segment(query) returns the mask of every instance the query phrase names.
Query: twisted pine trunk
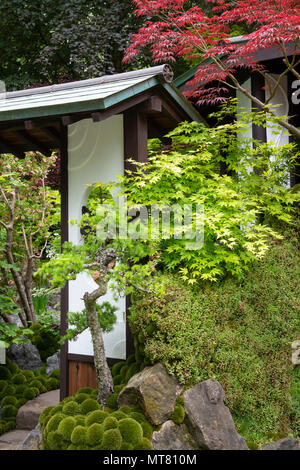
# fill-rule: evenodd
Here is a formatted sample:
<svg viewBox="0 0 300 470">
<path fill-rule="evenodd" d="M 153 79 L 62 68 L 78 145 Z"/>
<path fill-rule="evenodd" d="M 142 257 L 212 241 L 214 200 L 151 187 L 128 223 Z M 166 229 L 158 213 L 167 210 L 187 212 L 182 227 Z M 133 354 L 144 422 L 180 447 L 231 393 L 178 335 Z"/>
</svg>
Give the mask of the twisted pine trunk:
<svg viewBox="0 0 300 470">
<path fill-rule="evenodd" d="M 105 354 L 104 344 L 102 330 L 99 322 L 98 313 L 96 307 L 96 303 L 97 299 L 105 294 L 107 290 L 107 285 L 104 284 L 91 293 L 86 292 L 83 297 L 89 327 L 91 334 L 94 353 L 94 362 L 96 373 L 98 388 L 98 401 L 104 409 L 107 399 L 113 392 L 113 381 L 111 372 L 108 366 Z"/>
</svg>

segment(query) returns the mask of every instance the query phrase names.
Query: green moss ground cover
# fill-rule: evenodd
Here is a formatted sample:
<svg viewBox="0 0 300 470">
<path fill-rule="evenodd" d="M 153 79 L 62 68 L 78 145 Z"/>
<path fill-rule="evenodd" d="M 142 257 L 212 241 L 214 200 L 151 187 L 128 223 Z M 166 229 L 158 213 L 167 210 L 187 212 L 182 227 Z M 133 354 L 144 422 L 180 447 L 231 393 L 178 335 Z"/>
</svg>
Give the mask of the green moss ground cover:
<svg viewBox="0 0 300 470">
<path fill-rule="evenodd" d="M 46 368 L 45 364 L 40 370 L 28 371 L 30 370 L 21 370 L 18 366 L 7 359 L 7 365 L 0 365 L 0 400 L 1 408 L 0 431 L 0 435 L 15 429 L 16 425 L 16 416 L 19 408 L 28 401 L 33 399 L 42 393 L 59 388 L 60 371 L 58 369 L 54 371 L 48 376 L 46 374 Z"/>
<path fill-rule="evenodd" d="M 40 416 L 40 423 L 43 429 L 42 434 L 43 441 L 42 450 L 152 450 L 151 442 L 153 429 L 151 425 L 146 419 L 138 407 L 121 407 L 117 409 L 116 404 L 112 403 L 114 409 L 107 406 L 103 411 L 97 401 L 97 390 L 86 387 L 77 392 L 74 396 L 66 398 L 58 406 L 46 408 Z M 122 362 L 115 370 L 127 364 Z"/>
</svg>

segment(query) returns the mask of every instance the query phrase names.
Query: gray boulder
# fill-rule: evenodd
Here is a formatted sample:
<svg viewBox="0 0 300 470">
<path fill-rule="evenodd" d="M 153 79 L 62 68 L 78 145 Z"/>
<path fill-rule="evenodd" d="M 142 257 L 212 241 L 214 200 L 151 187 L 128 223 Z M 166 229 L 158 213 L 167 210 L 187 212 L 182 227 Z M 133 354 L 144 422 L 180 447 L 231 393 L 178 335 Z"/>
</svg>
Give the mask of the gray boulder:
<svg viewBox="0 0 300 470">
<path fill-rule="evenodd" d="M 157 425 L 161 424 L 168 420 L 173 412 L 177 396 L 179 396 L 183 388 L 179 383 L 176 378 L 170 375 L 162 364 L 158 363 L 151 367 L 147 367 L 137 374 L 132 377 L 120 393 L 118 397 L 118 403 L 119 407 L 123 405 L 131 406 L 138 405 L 143 409 L 144 413 L 152 424 Z"/>
<path fill-rule="evenodd" d="M 164 423 L 159 431 L 154 432 L 152 438 L 152 445 L 154 450 L 193 450 L 197 449 L 197 444 L 189 433 L 185 424 L 177 425 L 172 421 L 169 420 Z"/>
<path fill-rule="evenodd" d="M 26 343 L 14 344 L 10 345 L 7 351 L 7 355 L 11 360 L 12 362 L 17 364 L 21 369 L 26 370 L 32 370 L 39 369 L 43 366 L 40 356 L 39 352 L 35 345 L 33 345 L 30 341 Z"/>
<path fill-rule="evenodd" d="M 53 371 L 60 368 L 60 352 L 58 352 L 53 355 L 47 358 L 46 365 L 46 372 L 48 376 L 52 371 Z"/>
<path fill-rule="evenodd" d="M 219 382 L 212 379 L 210 379 L 199 383 L 185 392 L 183 395 L 186 418 L 194 432 L 195 437 L 200 447 L 204 449 L 215 450 L 248 450 L 246 443 L 237 432 L 229 409 L 224 405 L 225 393 Z"/>
<path fill-rule="evenodd" d="M 300 442 L 295 438 L 284 438 L 274 442 L 263 446 L 258 450 L 300 450 Z"/>
</svg>

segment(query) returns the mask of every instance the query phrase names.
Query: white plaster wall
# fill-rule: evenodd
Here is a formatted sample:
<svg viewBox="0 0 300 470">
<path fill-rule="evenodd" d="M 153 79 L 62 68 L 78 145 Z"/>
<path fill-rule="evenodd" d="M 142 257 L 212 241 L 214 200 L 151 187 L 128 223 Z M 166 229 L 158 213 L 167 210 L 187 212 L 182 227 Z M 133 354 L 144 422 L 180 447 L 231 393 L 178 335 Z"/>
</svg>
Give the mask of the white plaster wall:
<svg viewBox="0 0 300 470">
<path fill-rule="evenodd" d="M 275 106 L 273 110 L 278 117 L 281 116 L 288 115 L 289 111 L 289 106 L 287 92 L 288 94 L 288 88 L 287 77 L 283 77 L 274 97 L 271 100 L 271 105 Z M 284 128 L 277 128 L 276 131 L 268 126 L 266 131 L 267 137 L 267 142 L 274 145 L 274 147 L 280 146 L 289 143 L 289 138 Z M 238 105 L 243 111 L 247 112 L 252 110 L 251 100 L 242 93 L 238 91 L 237 94 Z M 252 138 L 252 126 L 249 126 L 249 129 L 245 132 L 241 133 L 241 138 Z M 273 86 L 280 75 L 268 74 L 267 76 Z M 250 78 L 242 85 L 245 88 L 251 89 L 251 83 Z M 290 182 L 289 174 L 287 174 L 285 183 L 289 188 Z M 266 99 L 269 96 L 268 89 L 266 89 Z M 278 133 L 278 129 L 281 131 Z"/>
<path fill-rule="evenodd" d="M 90 190 L 86 185 L 98 182 L 106 183 L 115 180 L 117 174 L 123 174 L 124 170 L 123 135 L 123 115 L 118 115 L 94 124 L 91 119 L 85 119 L 73 124 L 68 127 L 68 141 L 69 211 L 69 220 L 81 220 L 81 208 L 86 204 Z M 105 348 L 107 357 L 122 359 L 126 358 L 125 298 L 120 298 L 117 303 L 113 301 L 112 295 L 109 291 L 106 296 L 99 299 L 99 303 L 108 301 L 118 307 L 117 316 L 117 321 L 112 332 L 104 335 Z M 90 276 L 84 273 L 79 275 L 76 280 L 69 282 L 69 312 L 80 312 L 84 307 L 82 297 L 85 292 L 94 290 L 97 286 Z M 89 331 L 85 330 L 75 341 L 69 341 L 69 353 L 88 355 L 93 355 L 93 347 Z M 77 244 L 81 242 L 81 236 L 78 226 L 69 224 L 69 240 Z"/>
</svg>

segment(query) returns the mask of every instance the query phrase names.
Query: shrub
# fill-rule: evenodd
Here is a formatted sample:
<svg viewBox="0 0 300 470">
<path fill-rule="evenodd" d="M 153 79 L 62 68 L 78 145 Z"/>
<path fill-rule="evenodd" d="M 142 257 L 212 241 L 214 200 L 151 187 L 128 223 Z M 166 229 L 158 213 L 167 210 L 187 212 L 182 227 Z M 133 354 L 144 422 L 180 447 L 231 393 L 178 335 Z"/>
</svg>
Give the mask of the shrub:
<svg viewBox="0 0 300 470">
<path fill-rule="evenodd" d="M 140 442 L 134 446 L 134 450 L 152 450 L 153 448 L 151 443 L 149 439 L 145 438 L 142 438 Z"/>
<path fill-rule="evenodd" d="M 121 367 L 120 371 L 120 375 L 123 380 L 124 380 L 128 369 L 128 367 L 125 363 L 125 365 L 122 366 L 124 367 Z"/>
<path fill-rule="evenodd" d="M 120 370 L 124 365 L 124 361 L 120 361 L 122 362 L 118 362 L 113 365 L 111 369 L 112 376 L 114 377 L 118 375 L 119 375 L 120 371 Z"/>
<path fill-rule="evenodd" d="M 122 436 L 123 440 L 134 445 L 141 441 L 143 437 L 143 431 L 141 426 L 138 422 L 131 418 L 125 418 L 127 419 L 123 419 L 118 422 L 118 427 Z"/>
<path fill-rule="evenodd" d="M 94 389 L 90 387 L 82 387 L 84 388 L 80 388 L 77 392 L 77 393 L 81 393 L 88 394 L 88 395 L 93 393 L 96 389 Z"/>
<path fill-rule="evenodd" d="M 63 405 L 62 412 L 66 415 L 74 416 L 74 415 L 78 414 L 80 409 L 80 405 L 75 401 L 69 401 Z"/>
<path fill-rule="evenodd" d="M 25 384 L 20 384 L 15 387 L 15 391 L 16 395 L 24 395 L 25 390 L 27 389 L 27 385 Z"/>
<path fill-rule="evenodd" d="M 1 406 L 3 407 L 7 405 L 11 405 L 16 406 L 17 402 L 17 399 L 13 396 L 8 396 L 4 397 L 1 401 Z"/>
<path fill-rule="evenodd" d="M 19 371 L 19 367 L 8 358 L 7 359 L 6 367 L 8 368 L 12 375 L 18 372 Z"/>
<path fill-rule="evenodd" d="M 120 411 L 126 414 L 128 414 L 132 412 L 133 412 L 133 407 L 130 407 L 126 405 L 124 405 L 120 407 L 118 411 Z"/>
<path fill-rule="evenodd" d="M 77 424 L 75 418 L 70 416 L 69 416 L 60 421 L 58 428 L 58 432 L 60 432 L 64 440 L 69 440 L 71 439 L 71 435 L 73 431 Z"/>
<path fill-rule="evenodd" d="M 117 429 L 110 429 L 106 431 L 105 431 L 103 435 L 103 438 L 101 448 L 104 450 L 119 450 L 121 446 L 122 442 L 122 437 L 120 431 Z"/>
<path fill-rule="evenodd" d="M 5 394 L 8 395 L 15 395 L 16 387 L 10 383 L 9 382 L 5 390 Z"/>
<path fill-rule="evenodd" d="M 120 376 L 122 375 L 115 375 L 117 376 L 113 376 L 113 384 L 116 386 L 121 384 L 124 379 Z"/>
<path fill-rule="evenodd" d="M 145 420 L 146 422 L 146 419 L 144 415 L 142 413 L 130 410 L 132 411 L 129 413 L 129 417 L 135 420 L 140 423 L 144 422 Z"/>
<path fill-rule="evenodd" d="M 40 324 L 36 324 L 31 327 L 35 334 L 31 337 L 31 341 L 37 348 L 39 352 L 42 361 L 45 362 L 47 358 L 51 356 L 56 353 L 59 349 L 59 332 L 52 329 L 47 328 L 43 328 Z"/>
<path fill-rule="evenodd" d="M 152 440 L 153 430 L 153 429 L 150 423 L 146 421 L 141 421 L 140 424 L 142 428 L 143 432 L 143 437 L 146 438 L 151 441 Z"/>
<path fill-rule="evenodd" d="M 133 450 L 134 448 L 132 444 L 122 441 L 122 443 L 120 449 L 121 450 Z"/>
<path fill-rule="evenodd" d="M 27 401 L 27 399 L 25 398 L 21 398 L 18 400 L 17 401 L 16 407 L 19 408 L 24 405 Z"/>
<path fill-rule="evenodd" d="M 75 401 L 80 404 L 84 401 L 89 398 L 89 394 L 79 393 L 75 395 L 74 398 Z"/>
<path fill-rule="evenodd" d="M 129 355 L 126 361 L 126 363 L 128 366 L 135 362 L 135 355 L 133 354 L 131 355 Z"/>
<path fill-rule="evenodd" d="M 106 401 L 106 405 L 113 410 L 116 410 L 118 406 L 117 401 L 118 395 L 115 393 L 113 393 Z"/>
<path fill-rule="evenodd" d="M 54 390 L 59 389 L 60 385 L 60 381 L 59 380 L 54 378 L 55 377 L 52 377 L 48 379 L 46 383 L 46 386 L 48 390 Z"/>
<path fill-rule="evenodd" d="M 183 423 L 185 415 L 185 411 L 182 405 L 176 404 L 174 408 L 174 410 L 170 418 L 175 424 L 179 424 Z"/>
<path fill-rule="evenodd" d="M 54 370 L 49 374 L 49 378 L 53 378 L 59 380 L 60 378 L 60 369 L 56 369 Z"/>
<path fill-rule="evenodd" d="M 10 370 L 7 367 L 3 366 L 0 365 L 0 380 L 9 380 L 11 376 L 12 375 Z"/>
<path fill-rule="evenodd" d="M 1 412 L 2 414 L 2 418 L 4 419 L 8 418 L 12 418 L 16 417 L 18 410 L 19 409 L 15 406 L 11 405 L 8 405 L 3 407 Z"/>
<path fill-rule="evenodd" d="M 29 384 L 30 387 L 33 388 L 37 388 L 41 393 L 44 388 L 43 384 L 38 380 L 36 379 L 32 381 Z"/>
<path fill-rule="evenodd" d="M 52 431 L 56 431 L 57 430 L 60 423 L 65 417 L 65 415 L 60 412 L 59 412 L 51 416 L 47 424 L 46 430 L 48 434 L 49 433 Z"/>
<path fill-rule="evenodd" d="M 35 398 L 36 396 L 35 390 L 34 390 L 30 388 L 29 388 L 27 389 L 26 389 L 24 393 L 24 397 L 28 400 L 31 400 Z"/>
<path fill-rule="evenodd" d="M 77 425 L 85 426 L 86 422 L 86 418 L 85 416 L 80 414 L 81 415 L 76 415 L 75 417 Z"/>
<path fill-rule="evenodd" d="M 86 425 L 89 426 L 93 424 L 94 423 L 102 424 L 105 419 L 109 416 L 108 413 L 105 412 L 101 410 L 97 410 L 92 412 L 85 418 Z"/>
<path fill-rule="evenodd" d="M 119 410 L 112 412 L 110 416 L 116 418 L 118 420 L 125 419 L 127 417 L 126 414 Z"/>
<path fill-rule="evenodd" d="M 139 372 L 139 367 L 137 363 L 132 363 L 128 368 L 128 369 L 125 376 L 125 382 L 127 383 L 132 376 Z"/>
<path fill-rule="evenodd" d="M 111 429 L 117 428 L 118 426 L 118 420 L 114 417 L 110 415 L 104 420 L 103 425 L 104 431 Z"/>
<path fill-rule="evenodd" d="M 13 374 L 11 381 L 12 379 L 13 384 L 20 385 L 20 384 L 24 384 L 26 382 L 26 378 L 25 378 L 24 374 L 18 373 L 14 375 Z"/>
<path fill-rule="evenodd" d="M 101 408 L 100 407 L 99 403 L 95 400 L 90 398 L 88 398 L 81 403 L 80 407 L 80 411 L 82 414 L 86 414 L 90 412 Z"/>
<path fill-rule="evenodd" d="M 47 438 L 47 443 L 50 450 L 62 450 L 63 446 L 63 437 L 61 433 L 58 430 L 49 432 Z"/>
<path fill-rule="evenodd" d="M 45 427 L 47 423 L 50 418 L 50 412 L 54 407 L 55 406 L 50 406 L 43 410 L 39 417 L 39 423 L 44 427 Z"/>
<path fill-rule="evenodd" d="M 7 382 L 4 380 L 0 380 L 0 392 L 3 392 L 7 386 Z"/>
<path fill-rule="evenodd" d="M 34 377 L 34 373 L 30 370 L 23 370 L 22 373 L 25 377 L 27 381 L 33 380 L 35 376 Z"/>
<path fill-rule="evenodd" d="M 86 444 L 86 428 L 83 426 L 78 425 L 78 426 L 75 427 L 71 435 L 71 441 L 74 445 L 79 446 L 77 445 L 82 445 Z"/>
<path fill-rule="evenodd" d="M 104 431 L 103 425 L 101 425 L 98 423 L 93 423 L 92 425 L 88 427 L 86 436 L 87 444 L 91 446 L 100 445 L 103 437 Z"/>
</svg>

